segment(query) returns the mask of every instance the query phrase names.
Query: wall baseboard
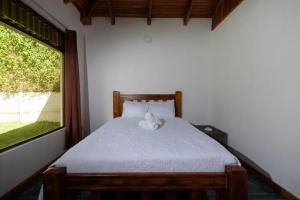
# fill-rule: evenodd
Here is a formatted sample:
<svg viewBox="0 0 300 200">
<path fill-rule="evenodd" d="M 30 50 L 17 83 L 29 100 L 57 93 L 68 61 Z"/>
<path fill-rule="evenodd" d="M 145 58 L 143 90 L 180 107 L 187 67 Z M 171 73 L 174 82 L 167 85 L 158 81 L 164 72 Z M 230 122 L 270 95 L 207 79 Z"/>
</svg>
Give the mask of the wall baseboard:
<svg viewBox="0 0 300 200">
<path fill-rule="evenodd" d="M 34 182 L 36 178 L 42 174 L 54 161 L 58 159 L 61 155 L 59 155 L 59 156 L 40 169 L 29 177 L 7 192 L 1 197 L 0 196 L 0 200 L 7 200 L 12 199 L 13 195 L 14 195 L 22 190 L 27 187 Z"/>
<path fill-rule="evenodd" d="M 281 195 L 289 200 L 299 200 L 297 197 L 290 192 L 273 181 L 270 175 L 264 170 L 247 157 L 238 151 L 233 148 L 229 146 L 226 146 L 227 149 L 239 159 L 243 167 L 249 172 L 253 175 L 255 176 L 269 185 Z"/>
</svg>

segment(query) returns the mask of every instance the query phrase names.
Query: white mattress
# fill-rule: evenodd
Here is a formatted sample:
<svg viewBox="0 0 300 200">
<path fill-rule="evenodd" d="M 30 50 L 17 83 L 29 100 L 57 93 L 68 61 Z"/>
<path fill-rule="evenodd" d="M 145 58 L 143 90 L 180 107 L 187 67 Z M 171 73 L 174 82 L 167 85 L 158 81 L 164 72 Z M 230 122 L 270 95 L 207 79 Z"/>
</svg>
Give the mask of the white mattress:
<svg viewBox="0 0 300 200">
<path fill-rule="evenodd" d="M 66 152 L 63 156 L 56 161 L 53 165 L 66 166 L 68 173 L 107 172 L 224 172 L 224 165 L 240 165 L 239 160 L 229 152 L 220 144 L 195 128 L 186 121 L 179 118 L 175 118 L 165 119 L 162 127 L 155 131 L 145 130 L 138 126 L 139 118 L 117 118 L 108 122 L 100 128 L 95 131 L 86 138 Z"/>
</svg>

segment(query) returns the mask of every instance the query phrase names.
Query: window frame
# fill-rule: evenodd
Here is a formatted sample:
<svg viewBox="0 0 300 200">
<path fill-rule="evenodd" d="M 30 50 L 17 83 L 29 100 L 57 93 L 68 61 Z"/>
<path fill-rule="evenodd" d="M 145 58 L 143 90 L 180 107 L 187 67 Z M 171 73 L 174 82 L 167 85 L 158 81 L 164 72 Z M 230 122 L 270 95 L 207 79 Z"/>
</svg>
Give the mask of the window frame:
<svg viewBox="0 0 300 200">
<path fill-rule="evenodd" d="M 23 141 L 17 143 L 4 148 L 0 149 L 0 153 L 2 153 L 6 151 L 14 148 L 27 143 L 42 137 L 50 134 L 59 130 L 64 129 L 65 129 L 65 125 L 63 124 L 62 126 L 55 129 L 42 134 L 36 136 Z"/>
<path fill-rule="evenodd" d="M 60 52 L 62 56 L 61 55 L 61 59 L 60 88 L 60 92 L 62 93 L 61 100 L 62 109 L 61 112 L 61 117 L 62 119 L 61 126 L 50 131 L 48 131 L 42 134 L 40 134 L 31 138 L 21 141 L 17 143 L 4 148 L 0 149 L 0 153 L 2 153 L 6 151 L 17 147 L 18 146 L 22 145 L 42 137 L 62 129 L 65 129 L 65 80 L 64 78 L 65 70 L 64 62 L 65 58 L 65 54 L 63 49 L 59 49 L 54 47 L 35 37 L 31 36 L 31 34 L 29 34 L 16 27 L 12 24 L 7 24 L 9 23 L 2 21 L 0 18 L 0 25 L 4 26 L 22 35 L 38 42 L 48 47 Z"/>
<path fill-rule="evenodd" d="M 26 4 L 19 0 L 1 0 L 0 15 L 0 21 L 1 21 L 21 31 L 22 32 L 27 34 L 61 51 L 64 51 L 64 34 L 65 32 L 58 28 L 30 7 L 26 5 Z"/>
</svg>

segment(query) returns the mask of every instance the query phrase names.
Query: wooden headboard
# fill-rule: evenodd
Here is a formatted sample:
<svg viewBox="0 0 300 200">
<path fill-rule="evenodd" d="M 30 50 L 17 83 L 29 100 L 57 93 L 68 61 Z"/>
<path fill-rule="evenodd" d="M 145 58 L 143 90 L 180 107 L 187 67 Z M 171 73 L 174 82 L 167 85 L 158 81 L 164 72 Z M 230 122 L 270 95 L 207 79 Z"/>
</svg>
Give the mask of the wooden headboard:
<svg viewBox="0 0 300 200">
<path fill-rule="evenodd" d="M 132 101 L 151 101 L 149 100 L 158 101 L 160 100 L 165 101 L 170 100 L 174 100 L 175 106 L 175 116 L 181 118 L 182 116 L 182 92 L 180 91 L 176 91 L 175 94 L 122 94 L 118 91 L 114 91 L 113 94 L 113 116 L 114 118 L 122 116 L 123 107 L 123 103 L 125 100 Z"/>
</svg>

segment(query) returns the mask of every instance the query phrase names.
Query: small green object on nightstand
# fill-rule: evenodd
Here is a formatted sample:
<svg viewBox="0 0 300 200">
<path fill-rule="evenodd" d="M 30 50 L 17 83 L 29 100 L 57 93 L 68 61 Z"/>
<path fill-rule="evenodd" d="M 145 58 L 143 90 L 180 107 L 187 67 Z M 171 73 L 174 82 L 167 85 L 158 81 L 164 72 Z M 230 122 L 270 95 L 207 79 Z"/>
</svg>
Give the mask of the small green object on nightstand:
<svg viewBox="0 0 300 200">
<path fill-rule="evenodd" d="M 195 127 L 199 130 L 211 137 L 220 143 L 224 146 L 227 146 L 228 144 L 228 137 L 227 133 L 224 132 L 212 126 L 208 125 L 192 125 Z"/>
</svg>

